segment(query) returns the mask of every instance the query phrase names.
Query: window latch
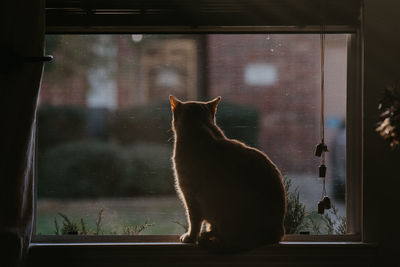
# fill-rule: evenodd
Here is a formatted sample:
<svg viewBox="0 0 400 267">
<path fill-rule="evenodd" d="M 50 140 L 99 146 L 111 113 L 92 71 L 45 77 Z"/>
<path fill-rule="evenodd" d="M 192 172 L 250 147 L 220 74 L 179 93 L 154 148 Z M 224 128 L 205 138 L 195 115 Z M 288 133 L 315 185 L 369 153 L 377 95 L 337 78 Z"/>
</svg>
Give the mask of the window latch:
<svg viewBox="0 0 400 267">
<path fill-rule="evenodd" d="M 24 56 L 17 53 L 11 49 L 1 49 L 1 51 L 6 51 L 5 55 L 3 56 L 1 61 L 0 64 L 0 73 L 2 74 L 6 74 L 11 72 L 15 70 L 25 63 L 47 62 L 54 60 L 52 55 L 36 56 Z"/>
</svg>

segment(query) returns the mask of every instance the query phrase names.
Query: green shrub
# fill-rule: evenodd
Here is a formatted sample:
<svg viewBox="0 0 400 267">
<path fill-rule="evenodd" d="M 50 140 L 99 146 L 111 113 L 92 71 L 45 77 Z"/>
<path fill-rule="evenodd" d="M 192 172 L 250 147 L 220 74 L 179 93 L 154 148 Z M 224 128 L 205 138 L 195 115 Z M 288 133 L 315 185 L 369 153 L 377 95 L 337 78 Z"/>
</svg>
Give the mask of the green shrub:
<svg viewBox="0 0 400 267">
<path fill-rule="evenodd" d="M 173 135 L 171 128 L 171 120 L 172 116 L 169 102 L 164 102 L 149 106 L 144 106 L 126 110 L 119 110 L 112 114 L 110 118 L 112 122 L 111 131 L 112 138 L 123 144 L 132 144 L 136 142 L 141 142 L 166 143 L 171 142 Z M 229 138 L 237 139 L 244 142 L 249 145 L 254 146 L 258 146 L 258 111 L 252 108 L 228 102 L 221 102 L 217 112 L 217 123 L 224 131 Z"/>
<path fill-rule="evenodd" d="M 57 107 L 51 106 L 41 107 L 38 112 L 38 133 L 39 143 L 37 156 L 38 160 L 38 197 L 75 198 L 89 198 L 113 196 L 129 196 L 155 194 L 175 194 L 171 161 L 172 145 L 171 114 L 169 101 L 151 106 L 140 107 L 129 110 L 107 111 L 73 107 Z M 218 123 L 226 133 L 228 137 L 240 140 L 250 145 L 256 146 L 258 135 L 258 114 L 256 110 L 227 102 L 222 102 L 218 110 L 217 119 Z M 95 120 L 100 120 L 101 129 L 97 129 Z M 97 135 L 93 137 L 93 128 Z"/>
<path fill-rule="evenodd" d="M 111 112 L 106 110 L 67 106 L 43 106 L 38 109 L 38 140 L 40 152 L 59 144 L 75 141 L 83 140 L 95 137 L 96 139 L 105 141 L 110 139 L 122 144 L 133 144 L 137 142 L 167 143 L 171 143 L 173 134 L 171 128 L 171 112 L 169 102 L 164 102 L 153 105 L 137 107 L 132 109 L 119 110 Z M 257 146 L 258 142 L 258 112 L 253 108 L 222 101 L 218 109 L 217 116 L 217 121 L 228 137 L 240 140 L 249 145 Z M 98 129 L 97 120 L 101 125 L 102 129 Z"/>
<path fill-rule="evenodd" d="M 127 181 L 126 179 L 124 188 L 129 190 L 124 194 L 133 194 L 131 193 L 148 195 L 157 194 L 175 194 L 174 182 L 171 159 L 172 150 L 172 146 L 153 143 L 145 143 L 141 142 L 129 147 L 127 152 L 129 156 L 129 164 L 133 167 L 134 173 L 131 173 Z"/>
<path fill-rule="evenodd" d="M 166 144 L 173 136 L 171 128 L 171 111 L 169 103 L 161 103 L 150 106 L 144 106 L 131 109 L 118 110 L 109 117 L 112 124 L 110 129 L 110 133 L 113 139 L 123 144 L 132 144 L 136 142 L 149 142 Z"/>
<path fill-rule="evenodd" d="M 123 149 L 116 145 L 107 143 L 97 142 L 73 142 L 54 147 L 39 158 L 38 171 L 38 193 L 40 197 L 52 197 L 63 198 L 83 197 L 87 198 L 103 196 L 118 196 L 121 190 L 120 185 L 130 171 L 129 167 L 127 155 Z"/>
<path fill-rule="evenodd" d="M 303 225 L 306 214 L 305 206 L 300 200 L 299 192 L 297 187 L 292 190 L 292 183 L 291 179 L 284 177 L 284 185 L 286 193 L 286 202 L 287 206 L 286 215 L 284 221 L 285 230 L 286 234 L 298 234 L 300 230 Z"/>
<path fill-rule="evenodd" d="M 303 227 L 309 230 L 312 234 L 317 235 L 343 235 L 347 234 L 347 230 L 346 223 L 347 225 L 346 216 L 339 215 L 339 210 L 332 202 L 332 208 L 324 212 L 324 214 L 320 214 L 316 211 L 312 211 L 308 213 L 304 219 Z"/>
<path fill-rule="evenodd" d="M 38 197 L 75 198 L 91 198 L 113 196 L 130 196 L 156 194 L 175 194 L 171 160 L 172 146 L 149 143 L 139 143 L 133 146 L 121 147 L 120 145 L 96 141 L 80 141 L 57 146 L 42 154 L 38 163 Z"/>
<path fill-rule="evenodd" d="M 87 130 L 87 109 L 83 108 L 64 106 L 43 106 L 38 109 L 37 115 L 38 125 L 38 145 L 40 150 L 43 151 L 58 144 L 66 143 L 67 142 L 85 139 L 88 135 Z"/>
</svg>

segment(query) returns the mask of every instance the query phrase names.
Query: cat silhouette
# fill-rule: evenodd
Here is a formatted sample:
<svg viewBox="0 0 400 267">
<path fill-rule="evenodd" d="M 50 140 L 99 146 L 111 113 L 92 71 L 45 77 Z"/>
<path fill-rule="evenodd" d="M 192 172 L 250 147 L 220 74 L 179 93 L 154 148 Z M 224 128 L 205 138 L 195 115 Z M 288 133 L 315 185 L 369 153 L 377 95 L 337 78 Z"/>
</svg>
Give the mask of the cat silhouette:
<svg viewBox="0 0 400 267">
<path fill-rule="evenodd" d="M 283 223 L 286 210 L 286 198 L 281 173 L 275 164 L 260 150 L 250 147 L 239 141 L 227 138 L 224 133 L 216 124 L 215 116 L 221 96 L 207 102 L 190 101 L 184 102 L 171 95 L 170 100 L 172 112 L 172 128 L 174 132 L 173 167 L 177 192 L 185 207 L 188 223 L 188 231 L 179 238 L 183 243 L 196 243 L 213 251 L 239 251 L 248 250 L 262 245 L 278 243 L 284 235 L 284 228 Z M 203 222 L 205 226 L 205 231 L 201 231 Z"/>
</svg>

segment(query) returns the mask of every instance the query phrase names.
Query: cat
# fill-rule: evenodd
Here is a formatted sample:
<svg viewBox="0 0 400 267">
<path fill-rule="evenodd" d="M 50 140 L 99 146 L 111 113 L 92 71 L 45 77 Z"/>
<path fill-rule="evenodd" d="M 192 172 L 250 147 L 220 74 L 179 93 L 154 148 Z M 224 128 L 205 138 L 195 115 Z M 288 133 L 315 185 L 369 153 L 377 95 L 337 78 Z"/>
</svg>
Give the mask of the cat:
<svg viewBox="0 0 400 267">
<path fill-rule="evenodd" d="M 185 208 L 188 222 L 188 231 L 180 237 L 182 243 L 195 243 L 215 251 L 239 251 L 248 250 L 262 245 L 277 243 L 282 240 L 284 233 L 283 223 L 286 210 L 286 198 L 281 173 L 274 163 L 262 152 L 243 143 L 226 137 L 224 133 L 216 124 L 215 114 L 221 97 L 216 98 L 208 102 L 201 102 L 193 101 L 183 102 L 170 94 L 170 100 L 172 112 L 172 127 L 174 134 L 174 146 L 172 159 L 177 192 Z M 201 231 L 204 222 L 206 230 Z"/>
</svg>

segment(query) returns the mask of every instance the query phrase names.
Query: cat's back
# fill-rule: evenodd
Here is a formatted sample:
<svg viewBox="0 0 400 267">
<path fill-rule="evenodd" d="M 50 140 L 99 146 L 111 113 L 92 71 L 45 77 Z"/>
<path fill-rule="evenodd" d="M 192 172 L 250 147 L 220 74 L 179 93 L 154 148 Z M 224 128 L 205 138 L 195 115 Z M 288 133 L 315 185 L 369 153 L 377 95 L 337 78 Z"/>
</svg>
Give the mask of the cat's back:
<svg viewBox="0 0 400 267">
<path fill-rule="evenodd" d="M 237 140 L 233 139 L 224 138 L 216 141 L 215 152 L 215 160 L 223 165 L 228 165 L 232 167 L 236 172 L 240 173 L 244 172 L 250 175 L 251 174 L 258 176 L 276 176 L 275 179 L 280 180 L 281 176 L 280 172 L 276 166 L 269 158 L 266 154 L 259 150 L 255 148 L 249 146 Z"/>
<path fill-rule="evenodd" d="M 207 179 L 214 189 L 209 188 L 203 193 L 212 199 L 207 207 L 218 206 L 214 203 L 223 203 L 219 209 L 217 207 L 208 209 L 215 209 L 215 217 L 224 214 L 236 222 L 232 224 L 240 228 L 244 228 L 248 227 L 248 221 L 252 221 L 256 233 L 261 234 L 264 230 L 268 232 L 272 228 L 277 235 L 273 240 L 280 240 L 283 233 L 282 222 L 286 208 L 285 193 L 281 174 L 279 170 L 266 154 L 255 148 L 248 146 L 241 142 L 233 139 L 224 138 L 217 141 L 215 147 L 212 167 Z M 215 193 L 215 197 L 211 194 Z"/>
</svg>

